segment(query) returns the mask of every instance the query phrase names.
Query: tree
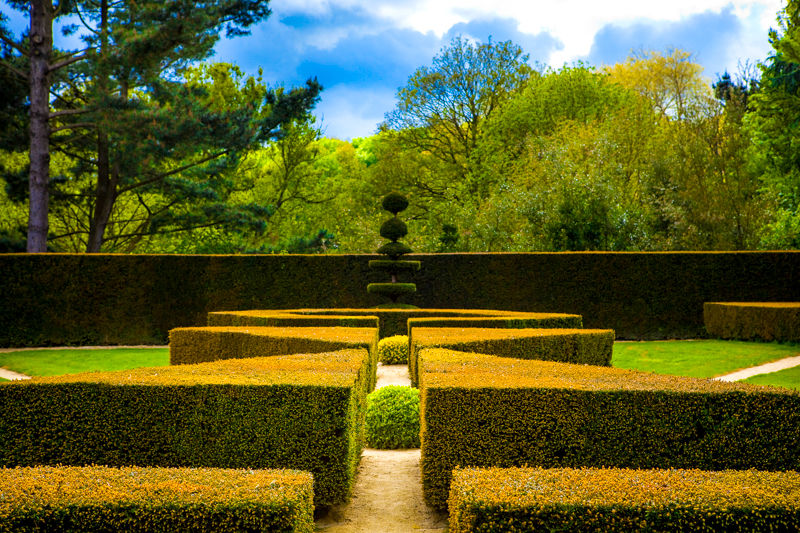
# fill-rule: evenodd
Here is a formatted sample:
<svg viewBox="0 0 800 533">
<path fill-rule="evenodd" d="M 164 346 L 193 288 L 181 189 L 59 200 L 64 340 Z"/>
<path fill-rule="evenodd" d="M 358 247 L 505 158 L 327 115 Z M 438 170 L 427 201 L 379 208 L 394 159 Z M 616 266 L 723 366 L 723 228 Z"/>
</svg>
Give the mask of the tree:
<svg viewBox="0 0 800 533">
<path fill-rule="evenodd" d="M 778 16 L 779 29 L 770 31 L 770 39 L 774 52 L 761 66 L 761 79 L 758 93 L 752 97 L 752 112 L 745 118 L 754 139 L 753 159 L 766 191 L 773 197 L 777 204 L 777 209 L 764 237 L 763 245 L 770 248 L 800 248 L 800 57 L 798 43 L 800 39 L 800 4 L 795 0 L 790 0 L 785 8 Z"/>
<path fill-rule="evenodd" d="M 522 49 L 510 41 L 475 44 L 461 37 L 456 37 L 433 58 L 432 66 L 419 67 L 409 79 L 406 85 L 398 91 L 396 108 L 386 115 L 384 129 L 396 131 L 396 136 L 392 137 L 402 149 L 429 155 L 429 164 L 437 169 L 433 174 L 441 178 L 421 181 L 415 184 L 419 196 L 446 198 L 459 197 L 458 186 L 469 186 L 470 161 L 484 123 L 509 96 L 519 91 L 533 72 Z M 440 175 L 443 169 L 447 175 Z"/>
<path fill-rule="evenodd" d="M 203 105 L 203 91 L 196 86 L 175 81 L 192 61 L 208 58 L 222 30 L 229 36 L 246 34 L 248 27 L 269 15 L 268 0 L 228 0 L 200 4 L 186 0 L 134 2 L 106 0 L 63 1 L 57 6 L 38 0 L 31 7 L 31 50 L 4 35 L 3 41 L 31 58 L 31 178 L 29 250 L 43 252 L 47 231 L 47 162 L 51 141 L 77 161 L 79 175 L 95 175 L 91 201 L 92 214 L 87 230 L 86 251 L 99 252 L 118 197 L 126 192 L 156 193 L 159 187 L 202 195 L 202 182 L 234 164 L 243 149 L 268 140 L 280 132 L 280 124 L 306 112 L 315 103 L 320 87 L 311 79 L 305 89 L 265 94 L 261 102 L 249 102 L 234 109 L 216 109 L 211 105 Z M 84 27 L 85 50 L 68 54 L 52 53 L 52 24 L 56 17 L 71 13 L 78 15 Z M 51 87 L 50 76 L 63 68 L 64 72 Z M 21 10 L 28 2 L 13 1 L 13 5 Z M 52 87 L 54 109 L 50 109 Z"/>
</svg>

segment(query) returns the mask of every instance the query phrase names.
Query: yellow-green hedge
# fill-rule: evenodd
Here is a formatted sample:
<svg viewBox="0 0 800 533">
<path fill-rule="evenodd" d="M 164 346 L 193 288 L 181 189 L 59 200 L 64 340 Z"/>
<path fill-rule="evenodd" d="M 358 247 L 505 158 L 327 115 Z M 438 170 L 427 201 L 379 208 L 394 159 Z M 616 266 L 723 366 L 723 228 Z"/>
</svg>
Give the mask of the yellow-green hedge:
<svg viewBox="0 0 800 533">
<path fill-rule="evenodd" d="M 704 321 L 706 329 L 711 336 L 727 339 L 778 341 L 800 341 L 800 302 L 706 302 L 704 306 Z"/>
<path fill-rule="evenodd" d="M 315 500 L 318 505 L 340 504 L 348 499 L 364 441 L 363 429 L 371 356 L 364 348 L 327 353 L 227 360 L 209 363 L 40 378 L 0 384 L 0 466 L 77 465 L 249 468 L 289 468 L 313 472 Z"/>
<path fill-rule="evenodd" d="M 425 497 L 433 506 L 442 507 L 446 504 L 452 469 L 457 466 L 496 467 L 526 466 L 557 467 L 694 468 L 709 470 L 755 468 L 765 470 L 800 470 L 800 393 L 795 391 L 662 375 L 597 366 L 504 358 L 440 349 L 425 349 L 420 356 L 421 418 L 421 464 Z"/>
<path fill-rule="evenodd" d="M 379 328 L 378 316 L 371 315 L 359 316 L 345 315 L 313 315 L 297 313 L 290 310 L 251 310 L 247 311 L 221 311 L 208 313 L 207 326 L 255 326 L 278 327 L 336 327 Z"/>
<path fill-rule="evenodd" d="M 569 329 L 579 329 L 583 327 L 581 315 L 554 313 L 514 313 L 504 312 L 504 316 L 468 317 L 425 317 L 408 319 L 408 329 L 410 333 L 413 327 L 439 328 L 443 327 L 458 328 L 490 328 L 513 329 L 548 328 Z"/>
<path fill-rule="evenodd" d="M 630 531 L 707 531 L 711 532 L 800 531 L 800 476 L 797 472 L 729 471 L 604 469 L 468 468 L 455 470 L 449 500 L 451 533 L 500 533 L 540 531 L 602 531 L 626 533 Z"/>
<path fill-rule="evenodd" d="M 367 349 L 371 355 L 369 369 L 370 374 L 369 391 L 374 387 L 376 379 L 377 357 L 377 330 L 373 328 L 323 327 L 265 327 L 255 326 L 247 327 L 228 326 L 216 327 L 177 328 L 170 331 L 170 365 L 191 364 L 235 358 L 259 357 L 303 353 L 315 353 L 362 347 Z"/>
<path fill-rule="evenodd" d="M 197 468 L 164 468 L 52 467 L 40 466 L 29 468 L 0 469 L 0 532 L 82 531 L 89 532 L 131 531 L 170 532 L 201 531 L 229 532 L 250 531 L 272 531 L 313 532 L 313 481 L 311 473 L 294 470 L 244 470 Z"/>
<path fill-rule="evenodd" d="M 511 329 L 489 328 L 425 328 L 417 326 L 413 328 L 409 338 L 409 372 L 412 383 L 416 385 L 418 381 L 418 354 L 421 349 L 436 347 L 443 347 L 458 351 L 471 352 L 520 359 L 532 359 L 609 366 L 611 361 L 615 333 L 611 330 L 567 329 Z"/>
</svg>

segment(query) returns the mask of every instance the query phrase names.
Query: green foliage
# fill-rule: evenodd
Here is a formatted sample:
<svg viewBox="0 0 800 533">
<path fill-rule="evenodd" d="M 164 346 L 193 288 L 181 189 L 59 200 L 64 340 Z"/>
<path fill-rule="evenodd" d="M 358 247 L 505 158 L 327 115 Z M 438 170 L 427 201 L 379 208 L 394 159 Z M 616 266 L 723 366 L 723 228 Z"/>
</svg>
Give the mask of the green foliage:
<svg viewBox="0 0 800 533">
<path fill-rule="evenodd" d="M 749 385 L 667 376 L 603 367 L 528 360 L 517 360 L 434 349 L 424 351 L 420 363 L 423 486 L 426 500 L 437 508 L 446 505 L 452 470 L 456 465 L 488 466 L 661 468 L 796 470 L 800 465 L 795 449 L 800 413 L 800 394 L 780 389 L 767 389 Z"/>
<path fill-rule="evenodd" d="M 0 462 L 2 466 L 103 464 L 109 466 L 182 466 L 236 468 L 287 468 L 310 471 L 314 476 L 314 500 L 316 505 L 338 504 L 348 500 L 363 443 L 363 423 L 369 382 L 370 355 L 363 348 L 337 352 L 229 360 L 193 365 L 40 378 L 0 385 L 0 399 L 5 411 L 0 423 Z"/>
<path fill-rule="evenodd" d="M 398 242 L 391 242 L 383 244 L 376 252 L 389 256 L 393 261 L 403 255 L 408 254 L 413 252 L 410 247 L 404 243 Z"/>
<path fill-rule="evenodd" d="M 313 481 L 311 473 L 292 470 L 224 470 L 209 468 L 110 468 L 102 466 L 74 467 L 40 467 L 0 470 L 0 491 L 4 496 L 0 516 L 0 530 L 21 532 L 48 531 L 76 531 L 97 532 L 113 530 L 178 532 L 194 529 L 225 532 L 246 531 L 288 531 L 309 533 L 314 531 L 313 512 Z"/>
<path fill-rule="evenodd" d="M 384 364 L 394 365 L 397 364 L 407 364 L 408 360 L 408 354 L 409 340 L 407 335 L 395 335 L 383 338 L 378 343 L 378 361 Z"/>
<path fill-rule="evenodd" d="M 711 336 L 727 339 L 776 341 L 800 341 L 800 303 L 780 302 L 707 302 L 704 306 L 704 321 L 706 329 Z"/>
<path fill-rule="evenodd" d="M 386 386 L 378 389 L 369 394 L 367 398 L 367 408 L 365 422 L 365 433 L 367 445 L 379 449 L 392 449 L 415 448 L 419 447 L 420 437 L 419 390 L 410 387 L 400 386 Z"/>
<path fill-rule="evenodd" d="M 797 504 L 800 493 L 800 481 L 796 472 L 771 472 L 749 471 L 705 472 L 694 470 L 577 469 L 491 468 L 466 468 L 455 470 L 449 502 L 451 533 L 558 530 L 567 531 L 604 531 L 617 532 L 657 530 L 754 531 L 784 527 L 788 530 L 800 528 L 800 509 Z"/>
</svg>

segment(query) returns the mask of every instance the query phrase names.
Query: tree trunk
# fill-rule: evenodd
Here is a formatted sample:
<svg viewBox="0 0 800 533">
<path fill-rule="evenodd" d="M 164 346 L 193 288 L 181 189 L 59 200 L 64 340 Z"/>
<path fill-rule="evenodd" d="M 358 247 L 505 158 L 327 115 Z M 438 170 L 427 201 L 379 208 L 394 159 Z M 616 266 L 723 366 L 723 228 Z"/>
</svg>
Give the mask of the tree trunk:
<svg viewBox="0 0 800 533">
<path fill-rule="evenodd" d="M 117 187 L 116 176 L 111 173 L 110 162 L 110 152 L 108 138 L 104 131 L 98 131 L 97 156 L 97 180 L 94 211 L 90 225 L 86 253 L 100 253 L 105 232 L 115 200 Z"/>
<path fill-rule="evenodd" d="M 30 45 L 31 49 L 30 64 L 30 157 L 29 192 L 29 214 L 27 240 L 27 252 L 47 252 L 49 196 L 49 164 L 50 160 L 49 143 L 49 99 L 50 85 L 49 66 L 52 49 L 52 33 L 53 9 L 51 0 L 33 0 L 31 4 L 30 17 Z"/>
</svg>

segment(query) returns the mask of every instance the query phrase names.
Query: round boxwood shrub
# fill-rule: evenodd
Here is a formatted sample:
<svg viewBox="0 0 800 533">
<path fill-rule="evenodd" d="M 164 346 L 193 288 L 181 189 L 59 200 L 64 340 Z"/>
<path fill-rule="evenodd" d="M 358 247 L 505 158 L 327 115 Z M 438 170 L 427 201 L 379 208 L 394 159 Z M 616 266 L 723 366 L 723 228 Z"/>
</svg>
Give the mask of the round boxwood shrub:
<svg viewBox="0 0 800 533">
<path fill-rule="evenodd" d="M 381 339 L 378 344 L 378 360 L 385 364 L 407 364 L 408 360 L 408 346 L 409 340 L 407 335 L 396 335 Z"/>
<path fill-rule="evenodd" d="M 386 449 L 418 448 L 420 444 L 419 435 L 420 431 L 419 398 L 419 390 L 405 386 L 386 386 L 377 389 L 368 395 L 365 428 L 367 445 L 373 448 Z"/>
<path fill-rule="evenodd" d="M 403 221 L 396 217 L 393 217 L 386 220 L 382 225 L 380 229 L 380 235 L 385 238 L 393 242 L 397 241 L 408 233 L 407 225 Z"/>
<path fill-rule="evenodd" d="M 395 215 L 407 208 L 409 203 L 405 196 L 397 192 L 391 192 L 384 197 L 382 201 L 382 208 Z"/>
</svg>

